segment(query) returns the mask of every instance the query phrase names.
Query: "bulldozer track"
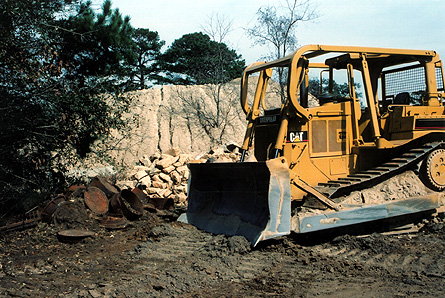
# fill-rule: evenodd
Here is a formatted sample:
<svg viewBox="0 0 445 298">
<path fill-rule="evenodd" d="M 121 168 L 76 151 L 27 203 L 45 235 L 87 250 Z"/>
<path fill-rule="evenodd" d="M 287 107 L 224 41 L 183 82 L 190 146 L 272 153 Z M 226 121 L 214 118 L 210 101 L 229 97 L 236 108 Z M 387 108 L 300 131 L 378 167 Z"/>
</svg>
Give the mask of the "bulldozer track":
<svg viewBox="0 0 445 298">
<path fill-rule="evenodd" d="M 327 243 L 311 246 L 295 246 L 289 241 L 284 240 L 289 246 L 286 254 L 279 253 L 272 247 L 256 250 L 252 250 L 246 253 L 233 253 L 219 252 L 221 242 L 213 247 L 215 236 L 186 228 L 174 228 L 174 234 L 163 237 L 156 243 L 156 249 L 150 248 L 149 259 L 161 261 L 157 270 L 163 270 L 165 264 L 175 262 L 178 271 L 188 267 L 200 271 L 205 271 L 210 276 L 214 274 L 221 280 L 233 283 L 244 283 L 248 281 L 256 281 L 260 284 L 264 283 L 277 288 L 286 288 L 287 294 L 292 293 L 300 288 L 311 287 L 311 283 L 323 282 L 323 277 L 313 278 L 314 267 L 329 273 L 346 274 L 350 268 L 362 268 L 365 275 L 377 276 L 383 274 L 394 276 L 423 276 L 442 279 L 445 262 L 440 249 L 442 241 L 419 234 L 396 236 L 387 236 L 373 235 L 362 237 L 351 237 L 337 243 Z M 410 243 L 418 248 L 404 247 L 401 243 Z M 306 276 L 306 279 L 295 280 L 295 276 Z"/>
<path fill-rule="evenodd" d="M 199 237 L 194 237 L 192 238 L 188 237 L 190 233 L 190 228 L 175 228 L 174 233 L 163 236 L 158 242 L 148 243 L 146 249 L 144 249 L 147 253 L 143 255 L 148 256 L 152 259 L 156 259 L 160 260 L 167 261 L 177 260 L 182 257 L 186 257 L 201 249 L 206 243 L 212 239 L 211 234 L 205 233 L 199 233 Z M 152 246 L 158 248 L 156 249 L 151 249 Z"/>
<path fill-rule="evenodd" d="M 424 275 L 445 278 L 441 272 L 445 266 L 445 261 L 438 253 L 433 256 L 421 253 L 418 251 L 412 251 L 398 247 L 388 247 L 386 252 L 374 251 L 366 246 L 357 248 L 334 246 L 330 245 L 318 251 L 319 255 L 325 257 L 334 258 L 338 260 L 347 260 L 353 263 L 362 264 L 368 267 L 382 268 L 386 270 L 395 271 L 403 271 L 408 269 L 406 268 L 415 268 L 415 271 Z M 391 240 L 389 237 L 385 241 Z"/>
<path fill-rule="evenodd" d="M 209 257 L 218 264 L 214 269 L 221 280 L 225 280 L 233 282 L 241 282 L 257 278 L 261 279 L 262 273 L 266 276 L 274 272 L 280 276 L 279 280 L 274 280 L 275 284 L 285 286 L 298 274 L 311 274 L 311 268 L 306 265 L 313 262 L 328 271 L 330 267 L 341 268 L 345 263 L 361 265 L 365 268 L 378 268 L 395 272 L 401 272 L 407 268 L 412 268 L 424 275 L 443 278 L 441 271 L 445 266 L 445 261 L 440 253 L 434 255 L 419 253 L 419 250 L 412 251 L 407 248 L 400 247 L 400 241 L 396 236 L 381 238 L 351 238 L 344 243 L 332 244 L 324 244 L 312 246 L 295 248 L 286 254 L 279 254 L 268 248 L 250 251 L 246 253 L 227 253 L 220 250 L 221 243 L 214 242 L 215 247 L 211 246 L 215 238 L 210 234 L 188 228 L 175 228 L 172 234 L 161 237 L 159 241 L 148 243 L 142 254 L 149 260 L 151 265 L 157 268 L 161 272 L 166 264 L 174 262 L 178 269 L 190 267 L 196 270 L 209 270 L 212 266 L 207 263 Z M 416 236 L 408 236 L 415 242 Z M 372 243 L 376 243 L 377 247 L 371 247 Z"/>
<path fill-rule="evenodd" d="M 391 159 L 384 163 L 376 167 L 357 173 L 351 174 L 345 177 L 335 180 L 331 180 L 325 183 L 320 183 L 315 188 L 320 192 L 337 202 L 340 200 L 334 200 L 342 195 L 346 195 L 353 191 L 369 187 L 377 184 L 413 167 L 423 160 L 428 154 L 434 150 L 441 148 L 445 148 L 445 142 L 432 142 L 419 147 L 412 148 L 400 155 Z"/>
</svg>

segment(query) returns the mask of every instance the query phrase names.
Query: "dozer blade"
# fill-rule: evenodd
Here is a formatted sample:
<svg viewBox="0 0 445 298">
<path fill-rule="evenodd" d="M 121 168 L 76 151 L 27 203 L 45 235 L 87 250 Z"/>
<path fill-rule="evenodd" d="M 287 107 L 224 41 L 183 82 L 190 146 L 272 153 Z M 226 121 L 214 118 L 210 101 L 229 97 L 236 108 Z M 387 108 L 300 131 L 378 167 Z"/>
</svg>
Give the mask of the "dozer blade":
<svg viewBox="0 0 445 298">
<path fill-rule="evenodd" d="M 291 198 L 288 166 L 284 158 L 278 158 L 264 162 L 224 163 L 189 164 L 191 175 L 189 179 L 188 200 L 188 208 L 186 213 L 181 215 L 178 220 L 184 222 L 192 224 L 198 228 L 211 233 L 229 235 L 227 236 L 240 235 L 245 237 L 255 246 L 259 241 L 289 234 L 291 222 Z"/>
</svg>

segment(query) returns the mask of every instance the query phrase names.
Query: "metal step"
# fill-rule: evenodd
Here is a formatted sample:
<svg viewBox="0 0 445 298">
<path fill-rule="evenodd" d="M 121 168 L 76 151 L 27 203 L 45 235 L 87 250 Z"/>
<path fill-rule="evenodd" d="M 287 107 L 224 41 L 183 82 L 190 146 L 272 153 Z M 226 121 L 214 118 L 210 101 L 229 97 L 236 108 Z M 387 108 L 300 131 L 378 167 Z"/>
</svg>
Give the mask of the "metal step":
<svg viewBox="0 0 445 298">
<path fill-rule="evenodd" d="M 352 174 L 347 176 L 349 179 L 349 177 L 356 178 L 369 178 L 367 179 L 374 177 L 372 176 L 377 176 L 375 175 L 367 174 L 363 173 L 360 173 L 356 174 Z"/>
<path fill-rule="evenodd" d="M 344 185 L 342 184 L 348 185 L 352 183 L 352 181 L 348 180 L 332 180 L 328 182 L 331 183 L 336 183 L 340 184 Z"/>
<path fill-rule="evenodd" d="M 388 162 L 383 164 L 382 165 L 382 166 L 387 167 L 393 168 L 397 168 L 400 167 L 400 163 Z"/>
<path fill-rule="evenodd" d="M 345 177 L 340 177 L 342 178 L 338 178 L 338 180 L 350 181 L 351 182 L 359 182 L 364 180 L 366 180 L 361 178 Z"/>
<path fill-rule="evenodd" d="M 402 158 L 406 158 L 410 159 L 415 158 L 420 154 L 410 153 L 406 153 L 402 155 Z M 424 151 L 420 152 L 423 153 L 423 152 Z"/>
<path fill-rule="evenodd" d="M 329 181 L 325 183 L 319 183 L 318 186 L 319 186 L 326 187 L 324 186 L 333 187 L 339 187 L 342 185 L 339 183 L 334 183 L 330 181 Z"/>
<path fill-rule="evenodd" d="M 395 158 L 391 159 L 391 162 L 394 163 L 404 163 L 408 162 L 409 159 L 403 158 Z"/>
<path fill-rule="evenodd" d="M 381 175 L 382 173 L 382 171 L 376 170 L 375 168 L 371 170 L 367 170 L 360 173 L 366 174 L 373 175 Z"/>
</svg>

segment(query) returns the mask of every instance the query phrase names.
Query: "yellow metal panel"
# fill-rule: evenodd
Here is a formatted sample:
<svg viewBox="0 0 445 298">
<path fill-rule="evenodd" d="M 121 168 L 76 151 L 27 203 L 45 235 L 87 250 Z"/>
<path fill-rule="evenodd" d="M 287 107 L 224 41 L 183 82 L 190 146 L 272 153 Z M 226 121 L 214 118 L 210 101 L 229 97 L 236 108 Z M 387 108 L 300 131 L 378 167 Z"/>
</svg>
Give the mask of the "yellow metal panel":
<svg viewBox="0 0 445 298">
<path fill-rule="evenodd" d="M 328 151 L 327 142 L 327 120 L 314 120 L 311 122 L 312 126 L 310 132 L 310 142 L 312 150 L 310 150 L 314 153 L 324 153 Z"/>
<path fill-rule="evenodd" d="M 338 153 L 342 154 L 346 154 L 346 121 L 344 120 L 329 120 L 328 123 L 328 149 L 330 153 L 338 152 Z"/>
<path fill-rule="evenodd" d="M 347 168 L 347 160 L 345 157 L 341 157 L 339 158 L 334 158 L 330 159 L 329 166 L 330 164 L 330 175 L 345 175 L 348 173 Z"/>
</svg>

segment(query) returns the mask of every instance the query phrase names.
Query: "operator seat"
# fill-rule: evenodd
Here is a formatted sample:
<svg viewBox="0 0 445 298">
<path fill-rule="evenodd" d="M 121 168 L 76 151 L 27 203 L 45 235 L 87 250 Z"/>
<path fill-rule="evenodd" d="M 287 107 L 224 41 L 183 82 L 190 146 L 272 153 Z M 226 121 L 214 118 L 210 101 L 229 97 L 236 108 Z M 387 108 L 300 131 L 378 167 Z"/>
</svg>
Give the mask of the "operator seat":
<svg viewBox="0 0 445 298">
<path fill-rule="evenodd" d="M 397 94 L 394 100 L 393 104 L 397 104 L 406 105 L 410 104 L 410 96 L 409 92 L 403 92 L 398 94 Z"/>
</svg>

